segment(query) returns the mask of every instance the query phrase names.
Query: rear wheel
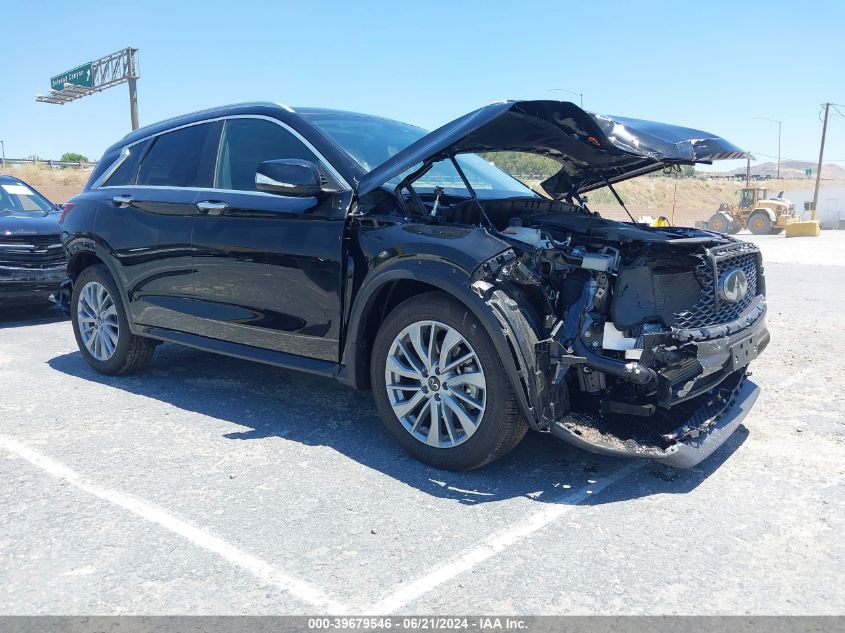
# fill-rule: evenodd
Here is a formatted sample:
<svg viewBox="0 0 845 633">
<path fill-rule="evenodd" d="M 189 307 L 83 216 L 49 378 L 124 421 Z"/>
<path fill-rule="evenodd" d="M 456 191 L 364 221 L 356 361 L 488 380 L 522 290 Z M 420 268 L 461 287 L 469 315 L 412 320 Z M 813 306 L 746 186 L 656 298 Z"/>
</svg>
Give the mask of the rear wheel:
<svg viewBox="0 0 845 633">
<path fill-rule="evenodd" d="M 781 233 L 785 230 L 783 228 L 775 227 L 771 229 L 769 233 L 773 235 L 776 235 Z"/>
<path fill-rule="evenodd" d="M 388 430 L 405 450 L 419 460 L 436 467 L 453 470 L 466 470 L 482 466 L 503 456 L 519 443 L 528 427 L 519 410 L 511 384 L 505 375 L 492 341 L 478 320 L 464 307 L 443 293 L 427 293 L 403 302 L 389 314 L 376 336 L 371 362 L 371 380 L 376 404 Z"/>
<path fill-rule="evenodd" d="M 769 215 L 765 212 L 754 212 L 749 218 L 748 223 L 748 227 L 751 232 L 756 235 L 762 235 L 769 234 L 772 228 L 772 223 Z"/>
<path fill-rule="evenodd" d="M 131 373 L 140 370 L 149 362 L 155 347 L 153 341 L 132 334 L 118 288 L 105 266 L 98 264 L 83 270 L 75 280 L 71 301 L 71 315 L 73 331 L 81 353 L 86 362 L 98 372 L 111 375 Z"/>
<path fill-rule="evenodd" d="M 708 222 L 708 229 L 712 231 L 723 233 L 729 233 L 731 230 L 734 223 L 729 215 L 723 212 L 717 212 L 712 216 Z"/>
</svg>

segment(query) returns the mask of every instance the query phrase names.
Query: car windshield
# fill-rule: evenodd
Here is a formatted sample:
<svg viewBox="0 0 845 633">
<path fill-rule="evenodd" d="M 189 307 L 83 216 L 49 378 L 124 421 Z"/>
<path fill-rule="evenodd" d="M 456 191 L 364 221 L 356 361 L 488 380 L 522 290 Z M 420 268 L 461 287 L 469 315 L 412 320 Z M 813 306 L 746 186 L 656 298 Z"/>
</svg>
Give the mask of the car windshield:
<svg viewBox="0 0 845 633">
<path fill-rule="evenodd" d="M 24 184 L 19 182 L 0 182 L 0 215 L 11 215 L 35 217 L 42 217 L 56 210 L 54 205 Z"/>
<path fill-rule="evenodd" d="M 425 129 L 394 121 L 360 115 L 333 113 L 305 114 L 316 127 L 333 141 L 367 172 L 380 165 L 409 145 L 427 134 Z M 476 154 L 462 154 L 457 157 L 457 161 L 478 198 L 490 198 L 537 196 L 532 190 Z M 448 194 L 469 196 L 469 192 L 451 161 L 445 160 L 434 164 L 428 172 L 413 184 L 416 190 L 430 191 L 439 185 Z M 386 183 L 394 187 L 407 175 L 421 166 L 417 165 Z"/>
</svg>

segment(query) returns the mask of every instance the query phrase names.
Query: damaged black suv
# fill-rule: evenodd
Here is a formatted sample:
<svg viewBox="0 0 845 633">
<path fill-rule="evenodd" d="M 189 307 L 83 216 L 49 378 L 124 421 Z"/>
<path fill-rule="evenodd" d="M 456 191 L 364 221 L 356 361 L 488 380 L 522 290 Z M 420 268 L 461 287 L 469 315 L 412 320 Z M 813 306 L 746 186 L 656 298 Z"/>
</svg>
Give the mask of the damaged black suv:
<svg viewBox="0 0 845 633">
<path fill-rule="evenodd" d="M 335 378 L 358 389 L 371 388 L 387 429 L 407 451 L 426 463 L 449 469 L 476 468 L 508 453 L 530 428 L 596 452 L 646 457 L 679 467 L 690 467 L 706 457 L 734 431 L 757 397 L 758 388 L 746 378 L 747 366 L 768 344 L 762 263 L 757 247 L 724 235 L 690 228 L 655 228 L 603 219 L 584 203 L 583 193 L 659 169 L 747 156 L 743 151 L 713 134 L 658 123 L 590 114 L 566 101 L 495 102 L 431 132 L 369 115 L 264 103 L 236 105 L 187 115 L 137 130 L 109 148 L 63 220 L 62 238 L 69 264 L 62 294 L 82 356 L 98 372 L 121 375 L 144 367 L 159 342 L 171 342 Z M 478 152 L 525 151 L 557 160 L 561 170 L 542 183 L 543 197 L 478 156 Z"/>
</svg>

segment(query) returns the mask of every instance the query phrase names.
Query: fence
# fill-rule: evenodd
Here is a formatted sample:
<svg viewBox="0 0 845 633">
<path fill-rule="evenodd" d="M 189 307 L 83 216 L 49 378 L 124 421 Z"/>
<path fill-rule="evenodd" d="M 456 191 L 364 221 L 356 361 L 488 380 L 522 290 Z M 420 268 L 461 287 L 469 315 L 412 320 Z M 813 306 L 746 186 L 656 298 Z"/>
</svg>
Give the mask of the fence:
<svg viewBox="0 0 845 633">
<path fill-rule="evenodd" d="M 12 166 L 35 165 L 42 165 L 53 168 L 68 168 L 91 169 L 97 164 L 96 161 L 75 162 L 51 160 L 47 159 L 35 158 L 16 159 L 12 158 L 4 158 L 0 160 L 2 167 Z"/>
</svg>

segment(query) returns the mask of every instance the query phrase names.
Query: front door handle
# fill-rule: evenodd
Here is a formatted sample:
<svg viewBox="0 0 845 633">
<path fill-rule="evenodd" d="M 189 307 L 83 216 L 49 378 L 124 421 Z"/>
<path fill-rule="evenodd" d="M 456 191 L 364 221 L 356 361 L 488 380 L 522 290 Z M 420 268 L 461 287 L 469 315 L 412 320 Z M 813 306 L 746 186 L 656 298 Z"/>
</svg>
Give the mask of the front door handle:
<svg viewBox="0 0 845 633">
<path fill-rule="evenodd" d="M 228 209 L 228 205 L 224 202 L 214 201 L 202 201 L 195 204 L 201 213 L 209 215 L 220 215 Z"/>
<path fill-rule="evenodd" d="M 113 197 L 113 202 L 117 207 L 121 208 L 125 208 L 130 206 L 133 201 L 133 197 L 130 195 L 118 195 Z"/>
</svg>

